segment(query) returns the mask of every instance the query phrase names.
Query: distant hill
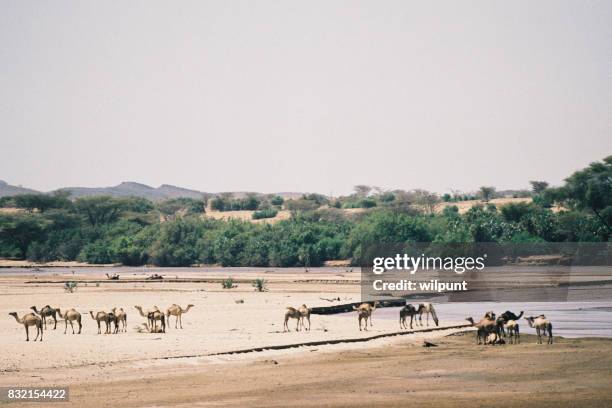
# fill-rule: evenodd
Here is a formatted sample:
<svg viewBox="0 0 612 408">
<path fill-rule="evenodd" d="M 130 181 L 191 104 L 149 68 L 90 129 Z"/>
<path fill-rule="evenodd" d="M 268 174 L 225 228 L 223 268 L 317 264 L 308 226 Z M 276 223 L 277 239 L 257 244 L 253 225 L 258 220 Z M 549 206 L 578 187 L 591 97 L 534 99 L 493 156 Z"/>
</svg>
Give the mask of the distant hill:
<svg viewBox="0 0 612 408">
<path fill-rule="evenodd" d="M 70 193 L 71 197 L 76 198 L 86 196 L 93 196 L 106 195 L 116 197 L 127 197 L 129 196 L 140 197 L 155 201 L 171 198 L 185 197 L 199 199 L 211 194 L 165 184 L 157 188 L 152 187 L 144 184 L 133 182 L 124 182 L 116 186 L 110 187 L 96 187 L 92 188 L 84 187 L 69 187 L 60 189 L 60 191 L 66 191 Z"/>
<path fill-rule="evenodd" d="M 87 196 L 96 196 L 105 195 L 115 197 L 140 197 L 155 201 L 173 198 L 193 198 L 195 199 L 208 198 L 217 194 L 189 189 L 168 184 L 164 184 L 156 188 L 141 183 L 133 182 L 123 182 L 118 185 L 109 187 L 69 187 L 61 188 L 54 191 L 62 191 L 69 192 L 71 198 L 75 198 Z M 0 180 L 0 197 L 31 193 L 45 193 L 38 191 L 18 186 L 14 186 Z M 287 199 L 299 198 L 304 193 L 292 192 L 273 193 Z M 236 198 L 241 198 L 250 193 L 244 192 L 231 192 L 232 196 Z M 53 191 L 47 193 L 53 193 Z"/>
<path fill-rule="evenodd" d="M 8 196 L 12 196 L 20 194 L 39 193 L 38 191 L 31 189 L 25 188 L 20 186 L 16 186 L 10 185 L 6 182 L 0 179 L 0 197 Z"/>
</svg>

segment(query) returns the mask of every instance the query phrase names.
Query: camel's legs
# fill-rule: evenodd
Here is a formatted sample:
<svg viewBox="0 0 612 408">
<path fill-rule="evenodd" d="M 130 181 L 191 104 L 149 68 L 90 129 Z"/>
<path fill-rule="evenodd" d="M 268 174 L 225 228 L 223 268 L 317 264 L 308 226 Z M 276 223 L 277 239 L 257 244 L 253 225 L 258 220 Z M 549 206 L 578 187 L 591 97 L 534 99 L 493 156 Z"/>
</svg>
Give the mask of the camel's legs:
<svg viewBox="0 0 612 408">
<path fill-rule="evenodd" d="M 26 341 L 29 341 L 29 330 L 27 325 L 23 325 L 25 326 L 26 334 Z"/>
<path fill-rule="evenodd" d="M 65 330 L 64 334 L 66 334 L 67 330 L 68 321 L 69 320 L 65 319 Z"/>
<path fill-rule="evenodd" d="M 52 315 L 52 316 L 54 320 L 54 326 L 53 330 L 55 330 L 57 325 L 57 319 L 55 314 Z"/>
</svg>

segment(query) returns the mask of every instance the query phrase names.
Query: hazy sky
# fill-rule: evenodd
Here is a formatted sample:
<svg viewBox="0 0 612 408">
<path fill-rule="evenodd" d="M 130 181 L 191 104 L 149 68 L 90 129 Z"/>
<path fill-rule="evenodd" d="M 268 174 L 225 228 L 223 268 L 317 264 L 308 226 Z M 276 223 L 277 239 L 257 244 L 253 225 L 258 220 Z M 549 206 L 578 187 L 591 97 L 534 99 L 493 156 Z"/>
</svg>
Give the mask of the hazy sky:
<svg viewBox="0 0 612 408">
<path fill-rule="evenodd" d="M 0 180 L 44 190 L 67 186 L 106 186 L 129 180 L 155 185 L 167 183 L 208 191 L 313 191 L 336 194 L 349 192 L 354 184 L 370 184 L 390 188 L 424 188 L 441 192 L 453 189 L 472 190 L 483 184 L 506 188 L 526 187 L 531 179 L 543 179 L 555 184 L 575 170 L 612 153 L 612 1 L 596 1 L 311 1 L 41 1 L 1 0 L 0 9 Z"/>
</svg>

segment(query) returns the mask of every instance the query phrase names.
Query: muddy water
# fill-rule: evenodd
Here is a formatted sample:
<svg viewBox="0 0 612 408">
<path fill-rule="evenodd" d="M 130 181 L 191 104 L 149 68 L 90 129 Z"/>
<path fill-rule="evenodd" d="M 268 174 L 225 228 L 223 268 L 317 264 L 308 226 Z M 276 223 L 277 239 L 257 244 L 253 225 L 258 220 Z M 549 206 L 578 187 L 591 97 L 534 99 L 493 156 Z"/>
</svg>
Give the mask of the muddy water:
<svg viewBox="0 0 612 408">
<path fill-rule="evenodd" d="M 531 302 L 527 303 L 477 303 L 456 303 L 434 304 L 441 323 L 446 320 L 457 321 L 469 316 L 477 320 L 488 310 L 492 310 L 499 314 L 509 310 L 517 314 L 522 310 L 525 312 L 524 316 L 544 314 L 553 324 L 553 334 L 565 337 L 612 337 L 612 302 L 572 302 L 554 303 L 550 302 L 542 303 Z M 375 311 L 375 319 L 399 319 L 399 308 L 385 308 Z M 535 330 L 530 328 L 525 320 L 521 318 L 520 327 L 522 333 L 535 334 Z"/>
</svg>

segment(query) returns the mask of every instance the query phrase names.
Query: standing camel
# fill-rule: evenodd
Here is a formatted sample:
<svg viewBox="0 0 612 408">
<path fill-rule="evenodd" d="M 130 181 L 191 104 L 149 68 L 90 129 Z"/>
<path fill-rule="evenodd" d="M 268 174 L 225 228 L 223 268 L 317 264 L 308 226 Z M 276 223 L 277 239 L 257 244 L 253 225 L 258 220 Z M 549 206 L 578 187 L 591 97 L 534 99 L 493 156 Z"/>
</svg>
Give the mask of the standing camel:
<svg viewBox="0 0 612 408">
<path fill-rule="evenodd" d="M 501 319 L 503 324 L 502 323 L 501 330 L 503 335 L 506 336 L 505 328 L 505 324 L 510 321 L 513 320 L 517 322 L 519 321 L 522 316 L 523 316 L 524 312 L 522 311 L 517 315 L 510 311 L 507 311 L 500 315 L 499 319 Z"/>
<path fill-rule="evenodd" d="M 143 311 L 141 306 L 136 305 L 135 307 L 139 312 L 141 316 L 147 318 L 147 324 L 150 332 L 157 332 L 157 321 L 159 320 L 161 323 L 162 332 L 166 333 L 165 332 L 166 325 L 165 322 L 165 317 L 163 313 L 159 309 L 157 306 L 153 306 L 153 309 L 146 312 L 147 313 L 143 312 Z"/>
<path fill-rule="evenodd" d="M 106 329 L 104 334 L 110 334 L 111 330 L 111 316 L 109 316 L 109 313 L 102 311 L 97 312 L 95 316 L 94 317 L 93 311 L 89 312 L 93 320 L 96 320 L 98 328 L 98 334 L 101 334 L 101 322 L 104 322 L 106 326 Z M 112 319 L 114 320 L 114 314 Z"/>
<path fill-rule="evenodd" d="M 535 328 L 538 338 L 538 344 L 542 344 L 542 337 L 541 339 L 542 334 L 546 335 L 548 331 L 548 340 L 547 344 L 553 344 L 552 323 L 543 315 L 536 317 L 530 316 L 532 317 L 525 317 L 525 319 L 528 323 L 530 327 Z"/>
<path fill-rule="evenodd" d="M 42 319 L 37 315 L 33 313 L 29 313 L 24 315 L 20 320 L 16 312 L 12 312 L 8 314 L 13 316 L 19 324 L 24 325 L 26 332 L 26 341 L 29 341 L 29 326 L 36 326 L 37 330 L 37 335 L 34 341 L 36 341 L 40 334 L 40 340 L 42 343 L 43 337 L 43 332 Z"/>
<path fill-rule="evenodd" d="M 161 311 L 157 310 L 158 311 L 152 311 L 147 313 L 148 321 L 152 322 L 152 327 L 151 332 L 156 333 L 165 333 L 166 329 L 166 325 L 165 316 Z M 157 323 L 158 319 L 160 322 L 160 328 L 157 327 Z"/>
<path fill-rule="evenodd" d="M 476 324 L 471 316 L 465 319 L 477 328 L 477 344 L 479 345 L 486 342 L 488 335 L 492 333 L 499 333 L 498 323 L 496 319 L 492 318 L 495 315 L 491 312 L 487 312 L 483 318 Z M 482 338 L 482 343 L 480 342 Z"/>
<path fill-rule="evenodd" d="M 112 312 L 115 316 L 116 323 L 115 328 L 115 333 L 117 333 L 119 323 L 121 323 L 122 327 L 121 331 L 126 332 L 127 332 L 127 314 L 122 308 L 116 309 L 118 308 L 115 308 L 111 309 Z"/>
<path fill-rule="evenodd" d="M 69 322 L 72 329 L 74 335 L 74 328 L 73 323 L 75 320 L 78 324 L 79 328 L 78 334 L 81 334 L 82 326 L 82 321 L 81 314 L 73 308 L 66 310 L 63 314 L 58 307 L 57 311 L 60 316 L 64 319 L 65 323 L 65 330 L 64 335 L 67 331 L 67 326 Z"/>
<path fill-rule="evenodd" d="M 304 303 L 298 310 L 301 316 L 300 320 L 302 326 L 305 330 L 310 331 L 311 324 L 310 319 L 311 310 L 312 309 L 308 308 Z M 308 327 L 307 330 L 305 325 L 304 320 L 308 320 Z"/>
<path fill-rule="evenodd" d="M 37 306 L 32 306 L 29 308 L 35 312 L 33 313 L 35 313 L 41 316 L 43 323 L 43 328 L 46 329 L 46 323 L 47 317 L 52 317 L 54 321 L 54 326 L 53 330 L 55 330 L 57 325 L 57 309 L 55 309 L 48 305 L 45 305 L 39 312 L 36 307 Z"/>
<path fill-rule="evenodd" d="M 377 307 L 380 303 L 378 301 L 374 301 L 373 304 L 367 303 L 363 303 L 358 306 L 358 307 L 353 306 L 353 310 L 354 310 L 358 311 L 363 310 L 367 312 L 368 318 L 370 323 L 370 327 L 372 327 L 373 326 L 372 321 L 372 316 L 373 312 Z M 367 324 L 367 319 L 366 321 L 366 326 Z"/>
<path fill-rule="evenodd" d="M 290 331 L 289 327 L 288 326 L 288 322 L 290 318 L 296 319 L 297 321 L 296 331 L 300 331 L 300 324 L 302 317 L 302 315 L 299 310 L 293 307 L 287 307 L 286 310 L 284 320 L 284 332 Z"/>
<path fill-rule="evenodd" d="M 372 311 L 376 308 L 370 309 L 365 309 L 367 308 L 362 309 L 358 308 L 354 308 L 358 313 L 358 318 L 359 330 L 362 331 L 361 321 L 364 320 L 364 326 L 363 330 L 367 332 L 367 325 L 368 319 L 371 319 L 371 315 Z"/>
<path fill-rule="evenodd" d="M 429 324 L 429 315 L 431 314 L 433 321 L 437 327 L 439 323 L 437 315 L 434 306 L 430 303 L 422 303 L 420 304 L 419 305 L 418 311 L 419 317 L 419 325 L 422 326 L 422 316 L 425 312 L 426 316 L 426 321 L 427 327 Z"/>
<path fill-rule="evenodd" d="M 406 320 L 407 316 L 410 316 L 410 329 L 413 329 L 413 320 L 414 318 L 418 313 L 417 309 L 411 304 L 408 304 L 401 309 L 400 308 L 399 317 L 400 329 L 407 329 L 408 327 L 406 323 Z"/>
<path fill-rule="evenodd" d="M 177 324 L 181 323 L 180 324 L 180 328 L 183 329 L 182 324 L 182 315 L 188 312 L 194 305 L 189 303 L 185 309 L 180 306 L 176 304 L 172 304 L 167 310 L 166 313 L 168 325 L 170 325 L 170 317 L 171 315 L 176 317 L 175 322 L 175 329 L 177 329 Z"/>
<path fill-rule="evenodd" d="M 514 343 L 519 344 L 520 342 L 520 336 L 519 325 L 517 321 L 515 320 L 510 320 L 506 322 L 505 327 L 509 339 L 509 343 L 512 344 Z"/>
</svg>

